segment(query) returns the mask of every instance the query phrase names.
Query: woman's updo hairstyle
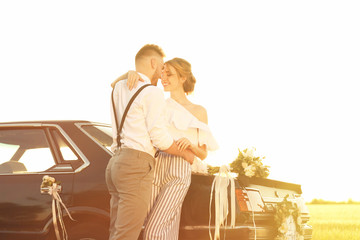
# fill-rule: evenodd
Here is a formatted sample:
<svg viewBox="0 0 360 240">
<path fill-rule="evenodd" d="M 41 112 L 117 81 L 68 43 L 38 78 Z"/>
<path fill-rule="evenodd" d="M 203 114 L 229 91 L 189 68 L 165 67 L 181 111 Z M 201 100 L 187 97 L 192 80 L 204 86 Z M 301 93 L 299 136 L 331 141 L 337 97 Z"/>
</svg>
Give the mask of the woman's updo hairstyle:
<svg viewBox="0 0 360 240">
<path fill-rule="evenodd" d="M 194 87 L 196 82 L 196 80 L 192 73 L 191 68 L 191 64 L 185 60 L 181 58 L 174 58 L 170 60 L 165 63 L 175 68 L 176 71 L 179 78 L 184 77 L 185 77 L 186 80 L 185 81 L 183 84 L 184 91 L 187 95 L 188 94 L 194 91 Z"/>
</svg>

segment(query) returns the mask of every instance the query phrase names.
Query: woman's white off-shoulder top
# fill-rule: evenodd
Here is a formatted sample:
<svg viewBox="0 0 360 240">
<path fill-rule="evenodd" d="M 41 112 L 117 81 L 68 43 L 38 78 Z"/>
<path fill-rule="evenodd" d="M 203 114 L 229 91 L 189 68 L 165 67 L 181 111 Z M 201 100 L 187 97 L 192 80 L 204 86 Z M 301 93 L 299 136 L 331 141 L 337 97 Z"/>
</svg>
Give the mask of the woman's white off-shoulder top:
<svg viewBox="0 0 360 240">
<path fill-rule="evenodd" d="M 213 151 L 218 149 L 218 145 L 209 128 L 208 125 L 200 121 L 185 108 L 180 104 L 171 98 L 166 100 L 166 119 L 167 125 L 169 132 L 175 141 L 181 138 L 186 138 L 193 144 L 206 145 L 207 150 Z M 195 172 L 205 172 L 205 169 L 198 169 L 199 167 L 202 168 L 206 167 L 207 164 L 198 166 L 202 162 L 198 159 L 195 160 L 192 166 L 192 170 Z"/>
</svg>

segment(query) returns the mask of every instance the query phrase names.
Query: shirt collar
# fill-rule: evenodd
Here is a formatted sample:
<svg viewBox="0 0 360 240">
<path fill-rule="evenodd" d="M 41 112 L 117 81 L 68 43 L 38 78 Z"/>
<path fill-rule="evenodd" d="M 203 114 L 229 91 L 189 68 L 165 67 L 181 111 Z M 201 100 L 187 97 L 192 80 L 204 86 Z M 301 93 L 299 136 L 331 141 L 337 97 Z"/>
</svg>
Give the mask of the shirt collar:
<svg viewBox="0 0 360 240">
<path fill-rule="evenodd" d="M 139 72 L 137 72 L 144 81 L 146 83 L 147 83 L 151 84 L 151 80 L 145 75 Z"/>
</svg>

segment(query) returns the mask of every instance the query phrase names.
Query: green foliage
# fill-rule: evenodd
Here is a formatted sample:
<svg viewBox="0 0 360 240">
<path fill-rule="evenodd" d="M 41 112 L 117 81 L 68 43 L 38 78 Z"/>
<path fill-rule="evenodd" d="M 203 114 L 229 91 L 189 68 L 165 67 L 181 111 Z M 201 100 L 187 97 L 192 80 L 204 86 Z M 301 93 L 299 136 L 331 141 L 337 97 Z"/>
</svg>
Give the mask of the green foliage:
<svg viewBox="0 0 360 240">
<path fill-rule="evenodd" d="M 219 172 L 220 167 L 216 166 L 215 167 L 208 165 L 208 173 L 213 175 L 214 174 Z"/>
</svg>

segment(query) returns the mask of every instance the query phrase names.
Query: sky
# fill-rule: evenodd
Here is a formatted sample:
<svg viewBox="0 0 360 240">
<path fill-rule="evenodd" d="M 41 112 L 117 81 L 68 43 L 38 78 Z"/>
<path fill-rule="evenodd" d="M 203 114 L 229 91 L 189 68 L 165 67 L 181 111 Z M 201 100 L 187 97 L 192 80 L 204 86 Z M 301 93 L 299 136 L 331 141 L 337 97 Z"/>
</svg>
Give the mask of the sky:
<svg viewBox="0 0 360 240">
<path fill-rule="evenodd" d="M 360 181 L 359 165 L 360 125 L 359 103 L 360 57 L 360 4 L 356 1 L 238 1 L 191 1 L 187 0 L 179 1 L 67 1 L 19 1 L 0 1 L 0 57 L 1 105 L 0 122 L 31 120 L 76 119 L 110 123 L 110 83 L 121 74 L 134 67 L 134 56 L 144 44 L 153 43 L 162 47 L 166 54 L 165 61 L 175 57 L 184 58 L 192 64 L 193 73 L 197 80 L 194 93 L 189 96 L 190 100 L 205 107 L 208 113 L 209 125 L 220 146 L 218 151 L 210 153 L 206 161 L 212 165 L 228 164 L 236 158 L 239 149 L 255 147 L 257 156 L 265 156 L 263 163 L 270 166 L 270 179 L 301 184 L 305 200 L 310 201 L 314 198 L 339 201 L 352 199 L 360 202 L 360 192 L 354 190 Z"/>
</svg>

